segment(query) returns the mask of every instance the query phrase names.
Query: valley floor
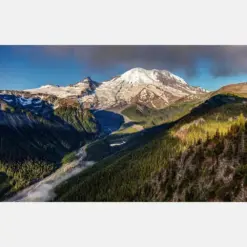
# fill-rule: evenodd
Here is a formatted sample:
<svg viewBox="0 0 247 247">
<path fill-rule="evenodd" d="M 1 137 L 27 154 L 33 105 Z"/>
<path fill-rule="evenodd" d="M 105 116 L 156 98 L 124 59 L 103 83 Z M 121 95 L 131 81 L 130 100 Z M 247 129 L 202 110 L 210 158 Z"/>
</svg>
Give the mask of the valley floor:
<svg viewBox="0 0 247 247">
<path fill-rule="evenodd" d="M 52 200 L 55 196 L 54 190 L 56 186 L 57 186 L 71 177 L 79 173 L 88 167 L 93 165 L 95 163 L 92 161 L 84 161 L 87 155 L 86 150 L 86 145 L 79 149 L 76 155 L 78 158 L 70 163 L 64 165 L 49 176 L 38 182 L 19 192 L 11 198 L 5 201 L 11 202 L 15 201 L 30 202 L 38 201 L 41 202 L 48 201 Z"/>
<path fill-rule="evenodd" d="M 29 202 L 35 202 L 33 201 L 40 202 L 49 201 L 53 200 L 56 196 L 54 192 L 56 187 L 70 178 L 76 175 L 85 169 L 95 164 L 95 161 L 88 161 L 87 156 L 87 147 L 101 140 L 97 138 L 97 140 L 80 148 L 76 153 L 77 159 L 69 163 L 64 164 L 63 166 L 47 177 L 36 183 L 20 191 L 16 194 L 10 198 L 5 201 L 10 202 L 16 201 Z M 124 125 L 129 123 L 132 121 L 128 117 L 119 114 L 124 120 Z M 135 131 L 143 130 L 143 127 L 140 125 L 135 125 Z M 109 135 L 106 136 L 112 136 L 112 134 L 119 131 L 119 128 L 117 131 L 113 132 Z M 108 144 L 111 146 L 117 145 L 115 144 Z M 110 111 L 114 114 L 116 112 Z M 90 157 L 93 155 L 89 155 Z"/>
</svg>

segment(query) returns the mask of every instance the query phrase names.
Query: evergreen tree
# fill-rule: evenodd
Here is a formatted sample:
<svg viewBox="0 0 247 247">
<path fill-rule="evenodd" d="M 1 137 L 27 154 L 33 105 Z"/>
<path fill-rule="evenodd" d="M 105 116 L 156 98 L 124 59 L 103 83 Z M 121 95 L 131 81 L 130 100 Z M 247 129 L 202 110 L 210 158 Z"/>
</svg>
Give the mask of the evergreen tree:
<svg viewBox="0 0 247 247">
<path fill-rule="evenodd" d="M 240 126 L 241 130 L 244 130 L 245 128 L 245 118 L 243 114 L 244 113 L 241 113 L 238 118 L 237 121 L 238 125 Z"/>
<path fill-rule="evenodd" d="M 215 140 L 220 140 L 220 134 L 219 129 L 217 129 L 214 137 Z"/>
</svg>

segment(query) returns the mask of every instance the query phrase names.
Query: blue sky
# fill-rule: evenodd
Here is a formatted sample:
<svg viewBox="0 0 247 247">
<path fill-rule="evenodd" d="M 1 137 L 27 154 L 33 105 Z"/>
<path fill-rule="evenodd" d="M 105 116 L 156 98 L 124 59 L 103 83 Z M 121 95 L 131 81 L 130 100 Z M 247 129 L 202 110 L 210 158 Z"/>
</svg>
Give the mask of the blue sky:
<svg viewBox="0 0 247 247">
<path fill-rule="evenodd" d="M 188 70 L 187 62 L 190 57 L 185 59 L 186 65 L 181 64 L 182 56 L 177 56 L 171 65 L 170 60 L 161 60 L 159 56 L 156 62 L 156 56 L 152 57 L 150 62 L 149 57 L 142 57 L 137 54 L 134 58 L 133 51 L 129 57 L 124 53 L 118 53 L 114 47 L 112 55 L 110 47 L 105 55 L 104 48 L 98 50 L 92 47 L 83 49 L 50 49 L 41 47 L 29 46 L 0 46 L 0 89 L 24 89 L 40 87 L 41 85 L 50 84 L 66 85 L 77 82 L 85 77 L 89 76 L 96 81 L 103 81 L 120 74 L 133 67 L 153 68 L 170 70 L 170 66 L 172 72 L 184 78 L 190 85 L 202 87 L 209 90 L 215 90 L 224 85 L 232 83 L 237 83 L 247 81 L 247 71 L 237 71 L 229 74 L 225 73 L 214 75 L 212 71 L 213 66 L 217 66 L 215 57 L 206 59 L 202 56 L 198 55 L 191 65 L 197 73 L 188 74 L 186 70 Z M 231 68 L 228 63 L 226 68 Z"/>
</svg>

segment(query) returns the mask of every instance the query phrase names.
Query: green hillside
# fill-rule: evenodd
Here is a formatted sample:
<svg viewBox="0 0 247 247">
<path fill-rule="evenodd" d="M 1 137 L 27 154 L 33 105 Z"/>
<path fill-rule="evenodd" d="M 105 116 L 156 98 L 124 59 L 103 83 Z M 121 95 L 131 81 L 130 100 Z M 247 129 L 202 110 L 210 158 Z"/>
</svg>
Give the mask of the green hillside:
<svg viewBox="0 0 247 247">
<path fill-rule="evenodd" d="M 133 105 L 126 108 L 122 111 L 122 114 L 126 116 L 132 120 L 138 122 L 142 125 L 147 128 L 148 127 L 156 126 L 161 124 L 171 122 L 176 120 L 189 113 L 191 109 L 201 103 L 202 99 L 198 99 L 200 100 L 196 100 L 185 102 L 178 102 L 171 105 L 163 109 L 153 109 L 138 105 Z"/>
<path fill-rule="evenodd" d="M 207 139 L 203 142 L 199 142 L 191 146 L 187 149 L 177 158 L 169 161 L 168 165 L 157 173 L 143 186 L 139 189 L 134 197 L 136 200 L 145 201 L 231 201 L 238 202 L 247 201 L 246 193 L 247 187 L 247 168 L 246 164 L 247 160 L 247 126 L 243 117 L 239 117 L 239 122 L 232 126 L 225 136 L 221 136 L 218 131 L 214 136 Z"/>
<path fill-rule="evenodd" d="M 98 129 L 98 127 L 96 121 L 94 117 L 90 111 L 86 109 L 83 110 L 78 103 L 71 105 L 67 105 L 61 106 L 55 109 L 54 114 L 59 117 L 67 123 L 73 126 L 76 130 L 80 132 L 91 133 L 97 133 Z"/>
<path fill-rule="evenodd" d="M 107 158 L 100 162 L 94 167 L 69 180 L 68 182 L 57 188 L 57 200 L 62 201 L 133 201 L 146 200 L 143 196 L 143 192 L 139 193 L 145 185 L 151 181 L 156 174 L 170 166 L 171 160 L 178 160 L 182 153 L 188 149 L 191 145 L 195 145 L 199 142 L 204 142 L 219 135 L 222 141 L 234 125 L 239 124 L 239 116 L 242 112 L 247 117 L 247 108 L 245 104 L 245 98 L 229 96 L 230 95 L 216 95 L 196 107 L 187 115 L 178 120 L 175 125 L 169 129 L 165 129 L 149 142 L 141 147 L 130 151 L 116 154 L 108 159 Z M 185 132 L 181 135 L 181 129 Z"/>
<path fill-rule="evenodd" d="M 96 121 L 90 111 L 81 109 L 78 104 L 73 106 L 69 105 L 62 105 L 54 111 L 45 103 L 36 108 L 32 105 L 26 108 L 21 105 L 14 104 L 10 105 L 1 99 L 0 104 L 0 172 L 2 175 L 3 181 L 2 190 L 0 187 L 0 198 L 8 196 L 20 190 L 50 174 L 61 165 L 61 161 L 65 155 L 80 147 L 93 138 L 98 133 L 98 127 Z M 14 101 L 14 96 L 10 96 Z"/>
</svg>

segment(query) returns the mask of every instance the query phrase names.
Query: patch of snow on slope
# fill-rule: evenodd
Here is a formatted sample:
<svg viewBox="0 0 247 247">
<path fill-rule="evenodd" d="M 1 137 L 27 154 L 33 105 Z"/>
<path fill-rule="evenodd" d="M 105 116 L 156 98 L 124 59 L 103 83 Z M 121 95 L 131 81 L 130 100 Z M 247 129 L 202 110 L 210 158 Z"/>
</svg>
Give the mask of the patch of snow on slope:
<svg viewBox="0 0 247 247">
<path fill-rule="evenodd" d="M 122 145 L 126 143 L 126 141 L 124 141 L 120 143 L 113 143 L 109 145 L 111 146 L 118 146 Z"/>
<path fill-rule="evenodd" d="M 43 101 L 40 99 L 35 99 L 33 103 L 35 104 L 39 104 Z"/>
<path fill-rule="evenodd" d="M 38 93 L 49 94 L 54 95 L 61 98 L 70 96 L 79 95 L 81 94 L 81 89 L 79 88 L 60 87 L 56 87 L 45 86 L 35 89 L 29 89 L 24 91 L 27 91 L 34 94 Z"/>
<path fill-rule="evenodd" d="M 20 97 L 19 99 L 18 97 L 19 103 L 23 106 L 24 106 L 32 104 L 32 98 L 28 98 L 28 99 Z"/>
<path fill-rule="evenodd" d="M 11 99 L 4 98 L 2 99 L 8 103 L 12 103 L 14 101 Z"/>
<path fill-rule="evenodd" d="M 44 85 L 39 88 L 56 88 L 56 86 L 52 85 Z"/>
<path fill-rule="evenodd" d="M 60 86 L 46 85 L 39 88 L 23 90 L 34 94 L 38 94 L 38 93 L 55 95 L 56 96 L 62 98 L 68 97 L 71 96 L 78 96 L 82 94 L 82 91 L 86 90 L 89 86 L 87 83 L 80 83 L 75 85 L 69 86 L 64 86 L 66 87 Z"/>
</svg>

